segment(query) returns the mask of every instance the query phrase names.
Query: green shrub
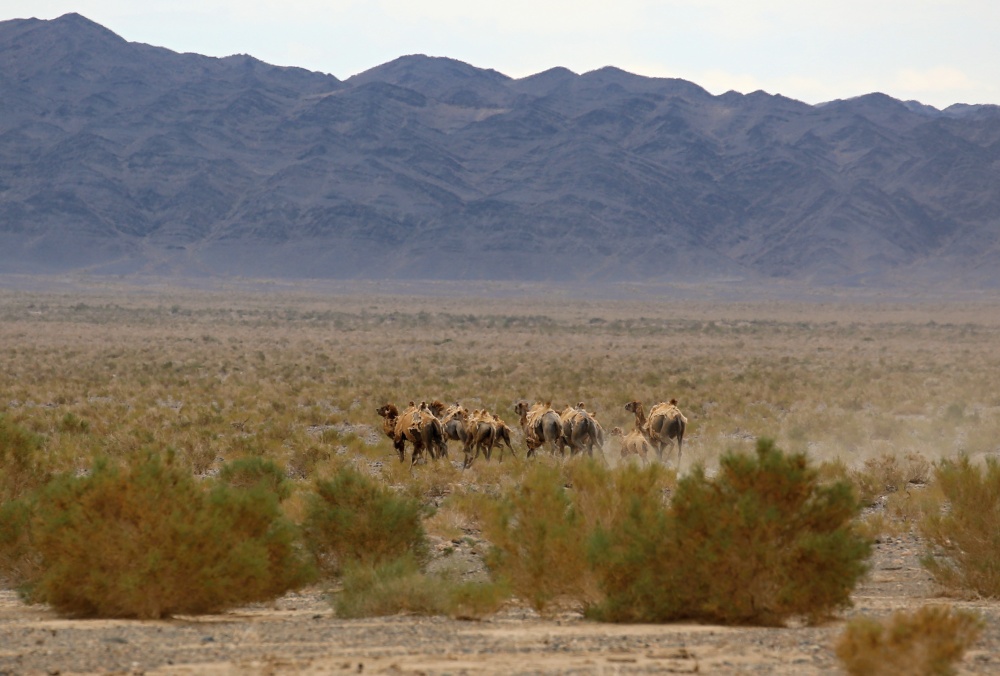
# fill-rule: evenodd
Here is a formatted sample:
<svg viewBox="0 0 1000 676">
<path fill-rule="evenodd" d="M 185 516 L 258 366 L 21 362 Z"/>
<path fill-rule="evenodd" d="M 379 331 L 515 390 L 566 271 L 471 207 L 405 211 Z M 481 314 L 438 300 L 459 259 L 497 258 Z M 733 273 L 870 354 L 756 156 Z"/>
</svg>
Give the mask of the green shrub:
<svg viewBox="0 0 1000 676">
<path fill-rule="evenodd" d="M 586 578 L 589 574 L 586 555 L 586 540 L 589 526 L 574 507 L 564 486 L 565 481 L 558 469 L 540 462 L 528 470 L 522 481 L 510 495 L 504 497 L 485 521 L 484 535 L 493 545 L 487 562 L 498 577 L 506 582 L 514 593 L 540 612 L 545 612 L 556 601 L 562 599 L 578 599 L 585 594 Z"/>
<path fill-rule="evenodd" d="M 955 462 L 943 461 L 935 470 L 935 482 L 950 507 L 947 511 L 931 511 L 920 521 L 920 530 L 928 544 L 928 552 L 921 561 L 939 583 L 947 587 L 974 591 L 984 596 L 1000 597 L 1000 463 L 988 458 L 985 468 L 981 469 L 971 464 L 968 458 L 964 457 Z"/>
<path fill-rule="evenodd" d="M 445 615 L 458 618 L 480 618 L 497 611 L 509 596 L 507 590 L 500 584 L 477 582 L 457 582 L 421 572 L 419 563 L 411 554 L 374 566 L 354 563 L 345 568 L 342 591 L 335 596 L 334 607 L 338 616 L 344 618 L 383 616 L 404 613 L 423 615 Z"/>
<path fill-rule="evenodd" d="M 589 556 L 596 573 L 602 594 L 601 600 L 585 609 L 588 616 L 603 621 L 630 622 L 647 622 L 668 621 L 685 615 L 684 597 L 676 595 L 683 582 L 681 572 L 675 566 L 682 564 L 682 556 L 672 550 L 676 546 L 675 525 L 659 491 L 637 490 L 623 496 L 626 501 L 608 524 L 598 526 L 589 538 Z"/>
<path fill-rule="evenodd" d="M 351 467 L 342 467 L 332 479 L 317 481 L 315 493 L 309 496 L 303 527 L 307 544 L 322 571 L 329 575 L 340 575 L 346 566 L 354 562 L 374 566 L 396 559 L 410 552 L 419 562 L 427 556 L 426 534 L 423 527 L 421 506 L 416 500 L 399 496 Z"/>
<path fill-rule="evenodd" d="M 57 429 L 61 432 L 72 434 L 82 434 L 88 432 L 89 428 L 89 423 L 85 420 L 79 418 L 71 412 L 67 412 L 57 425 Z"/>
<path fill-rule="evenodd" d="M 591 551 L 607 598 L 588 610 L 591 616 L 602 620 L 656 622 L 687 618 L 734 624 L 778 625 L 794 615 L 817 621 L 835 609 L 850 606 L 850 592 L 865 571 L 871 544 L 856 533 L 851 522 L 860 510 L 848 481 L 820 484 L 817 471 L 809 467 L 804 454 L 784 454 L 770 440 L 760 439 L 755 456 L 729 453 L 721 458 L 718 476 L 709 480 L 700 466 L 679 482 L 669 510 L 660 505 L 655 494 L 635 494 L 620 521 L 608 529 L 599 529 L 591 540 Z"/>
<path fill-rule="evenodd" d="M 15 499 L 44 484 L 49 478 L 49 474 L 44 468 L 40 458 L 43 445 L 43 438 L 7 420 L 6 416 L 0 416 L 0 502 Z"/>
<path fill-rule="evenodd" d="M 275 462 L 258 457 L 247 457 L 235 460 L 222 466 L 219 475 L 219 481 L 233 488 L 244 489 L 250 489 L 260 487 L 272 493 L 281 501 L 286 500 L 291 494 L 291 484 Z"/>
<path fill-rule="evenodd" d="M 0 504 L 0 582 L 21 589 L 32 580 L 37 578 L 41 565 L 38 554 L 32 545 L 30 524 L 33 507 L 30 496 L 17 500 L 13 500 Z"/>
<path fill-rule="evenodd" d="M 862 617 L 848 623 L 836 646 L 836 654 L 849 674 L 860 676 L 894 676 L 898 674 L 945 675 L 956 673 L 953 664 L 961 659 L 966 649 L 975 642 L 982 628 L 982 620 L 975 614 L 932 605 L 923 607 L 913 613 L 897 612 L 888 620 L 881 622 Z"/>
<path fill-rule="evenodd" d="M 122 469 L 100 461 L 88 477 L 59 476 L 42 490 L 31 517 L 31 538 L 41 560 L 41 573 L 27 585 L 28 600 L 50 604 L 60 613 L 81 616 L 157 618 L 173 615 L 213 612 L 236 605 L 274 598 L 309 581 L 312 572 L 297 551 L 294 526 L 282 516 L 275 495 L 259 487 L 239 492 L 219 484 L 210 490 L 172 462 L 151 455 Z"/>
</svg>

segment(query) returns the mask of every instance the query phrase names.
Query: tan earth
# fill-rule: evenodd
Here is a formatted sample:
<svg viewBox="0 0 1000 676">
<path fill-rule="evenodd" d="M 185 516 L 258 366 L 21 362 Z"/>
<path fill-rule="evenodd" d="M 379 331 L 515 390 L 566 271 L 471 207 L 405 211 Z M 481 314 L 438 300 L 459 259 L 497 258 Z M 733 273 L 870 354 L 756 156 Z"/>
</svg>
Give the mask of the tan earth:
<svg viewBox="0 0 1000 676">
<path fill-rule="evenodd" d="M 181 617 L 163 621 L 82 620 L 61 619 L 44 606 L 25 606 L 12 591 L 0 591 L 0 674 L 346 674 L 618 674 L 623 673 L 778 674 L 823 674 L 843 672 L 832 648 L 847 618 L 860 613 L 880 618 L 897 609 L 914 609 L 929 603 L 947 603 L 981 613 L 986 622 L 984 633 L 958 666 L 959 674 L 1000 673 L 1000 603 L 944 598 L 919 563 L 922 544 L 910 535 L 877 544 L 870 574 L 854 595 L 855 607 L 838 620 L 821 627 L 749 628 L 689 624 L 639 625 L 596 624 L 573 614 L 543 620 L 524 608 L 513 608 L 481 622 L 406 616 L 350 620 L 337 619 L 320 588 L 287 595 L 273 604 L 248 607 L 213 616 Z"/>
</svg>

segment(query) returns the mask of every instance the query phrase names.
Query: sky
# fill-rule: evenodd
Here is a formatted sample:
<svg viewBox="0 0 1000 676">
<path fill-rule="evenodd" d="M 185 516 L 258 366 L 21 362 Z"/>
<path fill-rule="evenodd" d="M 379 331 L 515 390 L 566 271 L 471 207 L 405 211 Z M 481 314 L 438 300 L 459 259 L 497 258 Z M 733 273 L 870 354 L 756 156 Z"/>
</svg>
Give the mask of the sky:
<svg viewBox="0 0 1000 676">
<path fill-rule="evenodd" d="M 955 103 L 1000 103 L 1000 1 L 991 0 L 506 0 L 497 3 L 470 0 L 0 0 L 0 20 L 34 17 L 47 20 L 75 11 L 132 41 L 211 56 L 248 54 L 273 65 L 301 67 L 345 78 L 407 54 L 449 57 L 519 79 L 560 65 L 580 74 L 609 65 L 644 76 L 684 78 L 714 93 L 765 91 L 813 104 L 880 92 L 901 100 L 916 100 L 941 109 Z"/>
</svg>

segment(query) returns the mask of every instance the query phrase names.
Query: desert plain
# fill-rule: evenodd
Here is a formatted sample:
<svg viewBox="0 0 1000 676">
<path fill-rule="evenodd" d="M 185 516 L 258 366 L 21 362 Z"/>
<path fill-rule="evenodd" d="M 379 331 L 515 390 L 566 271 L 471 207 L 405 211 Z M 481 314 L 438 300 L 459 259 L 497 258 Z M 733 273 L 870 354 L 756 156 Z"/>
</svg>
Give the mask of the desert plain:
<svg viewBox="0 0 1000 676">
<path fill-rule="evenodd" d="M 528 462 L 513 407 L 518 400 L 584 403 L 606 429 L 632 426 L 624 402 L 677 400 L 689 421 L 679 468 L 675 447 L 661 461 L 683 475 L 698 463 L 711 474 L 723 453 L 750 451 L 759 437 L 773 438 L 782 449 L 806 452 L 811 462 L 870 472 L 893 459 L 906 468 L 926 463 L 917 479 L 872 487 L 862 519 L 875 544 L 869 574 L 852 595 L 854 607 L 818 626 L 738 627 L 698 624 L 628 625 L 596 623 L 571 606 L 543 616 L 514 600 L 492 616 L 470 620 L 409 615 L 338 619 L 330 602 L 337 585 L 319 584 L 268 602 L 211 615 L 150 621 L 62 618 L 46 606 L 26 605 L 7 584 L 0 591 L 0 673 L 261 673 L 829 673 L 840 668 L 832 648 L 846 621 L 859 614 L 877 617 L 934 603 L 975 610 L 986 620 L 985 631 L 957 667 L 960 673 L 1000 673 L 1000 608 L 996 601 L 940 588 L 919 563 L 924 550 L 912 505 L 933 489 L 933 463 L 965 455 L 978 464 L 1000 453 L 1000 294 L 981 292 L 822 290 L 746 287 L 737 283 L 558 287 L 538 284 L 221 281 L 181 284 L 164 280 L 8 277 L 0 287 L 0 414 L 45 438 L 47 460 L 58 471 L 86 473 L 97 455 L 120 459 L 148 449 L 175 452 L 197 477 L 211 477 L 227 461 L 251 455 L 272 459 L 302 488 L 344 462 L 352 462 L 398 489 L 423 497 L 434 510 L 426 522 L 436 565 L 469 577 L 484 576 L 485 541 L 474 517 L 452 508 L 449 498 L 476 485 L 508 486 Z M 461 466 L 461 454 L 400 464 L 374 410 L 382 404 L 434 399 L 495 411 L 514 428 L 516 457 Z M 606 441 L 602 460 L 611 466 L 638 460 L 620 457 L 615 439 Z M 294 494 L 284 507 L 294 519 L 303 508 Z"/>
</svg>

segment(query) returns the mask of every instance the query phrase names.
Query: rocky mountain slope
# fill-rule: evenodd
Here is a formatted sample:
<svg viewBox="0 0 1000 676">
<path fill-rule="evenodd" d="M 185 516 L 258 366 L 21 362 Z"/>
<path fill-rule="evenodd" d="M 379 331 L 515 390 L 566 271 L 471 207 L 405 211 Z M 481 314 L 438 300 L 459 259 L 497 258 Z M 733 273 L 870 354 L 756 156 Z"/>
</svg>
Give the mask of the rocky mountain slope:
<svg viewBox="0 0 1000 676">
<path fill-rule="evenodd" d="M 880 285 L 922 283 L 988 286 L 1000 285 L 1000 107 L 955 105 L 943 111 L 876 93 L 815 106 L 764 93 L 713 95 L 684 80 L 639 77 L 611 67 L 579 75 L 558 67 L 520 80 L 443 57 L 405 56 L 348 79 L 268 65 L 246 55 L 217 59 L 132 43 L 77 14 L 49 21 L 31 19 L 0 22 L 0 272 L 92 271 L 97 273 L 454 279 L 667 280 L 785 278 L 820 283 Z"/>
</svg>

